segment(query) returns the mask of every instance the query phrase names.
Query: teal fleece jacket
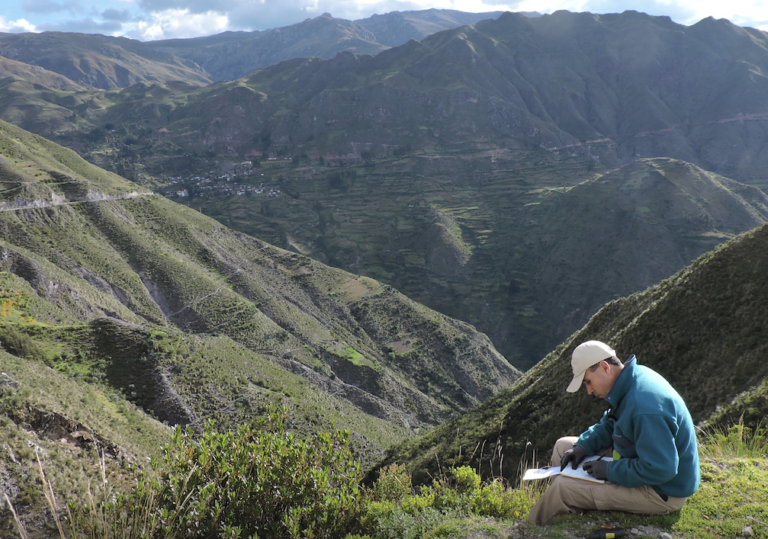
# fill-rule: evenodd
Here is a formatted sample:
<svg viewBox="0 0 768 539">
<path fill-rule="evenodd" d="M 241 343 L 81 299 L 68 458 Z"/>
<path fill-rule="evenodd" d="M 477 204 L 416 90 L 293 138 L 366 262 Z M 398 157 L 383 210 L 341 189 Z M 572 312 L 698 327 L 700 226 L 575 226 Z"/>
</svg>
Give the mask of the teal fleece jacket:
<svg viewBox="0 0 768 539">
<path fill-rule="evenodd" d="M 606 398 L 610 406 L 599 422 L 580 435 L 576 444 L 584 448 L 588 455 L 593 455 L 604 449 L 612 446 L 621 458 L 609 463 L 607 475 L 608 481 L 630 488 L 649 485 L 655 488 L 659 493 L 674 497 L 688 497 L 698 490 L 700 479 L 699 460 L 695 430 L 691 416 L 682 398 L 662 376 L 649 368 L 637 364 L 634 355 L 627 362 Z"/>
</svg>

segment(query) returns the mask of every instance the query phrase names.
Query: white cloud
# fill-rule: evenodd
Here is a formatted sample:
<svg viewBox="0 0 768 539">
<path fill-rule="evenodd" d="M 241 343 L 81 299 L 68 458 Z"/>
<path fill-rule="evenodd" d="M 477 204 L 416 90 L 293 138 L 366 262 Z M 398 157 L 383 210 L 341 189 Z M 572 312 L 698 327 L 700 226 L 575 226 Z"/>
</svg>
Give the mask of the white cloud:
<svg viewBox="0 0 768 539">
<path fill-rule="evenodd" d="M 36 26 L 25 19 L 21 19 L 9 21 L 4 17 L 0 15 L 0 32 L 14 33 L 25 32 L 37 32 Z"/>
<path fill-rule="evenodd" d="M 152 40 L 195 37 L 220 33 L 229 29 L 229 19 L 227 15 L 212 11 L 204 13 L 191 13 L 185 9 L 169 9 L 159 12 L 151 13 L 142 20 L 134 25 L 126 34 L 132 37 L 143 40 Z"/>
</svg>

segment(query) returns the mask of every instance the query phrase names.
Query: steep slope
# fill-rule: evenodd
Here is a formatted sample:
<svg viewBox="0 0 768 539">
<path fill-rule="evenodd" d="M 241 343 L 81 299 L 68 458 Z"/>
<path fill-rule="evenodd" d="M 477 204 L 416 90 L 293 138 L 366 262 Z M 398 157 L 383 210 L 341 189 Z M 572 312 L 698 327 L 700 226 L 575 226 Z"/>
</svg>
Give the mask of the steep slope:
<svg viewBox="0 0 768 539">
<path fill-rule="evenodd" d="M 754 424 L 765 415 L 765 383 L 768 367 L 764 361 L 768 336 L 764 322 L 768 312 L 768 227 L 764 225 L 733 240 L 700 258 L 691 266 L 647 291 L 609 303 L 580 330 L 533 368 L 510 389 L 498 395 L 464 416 L 396 449 L 389 461 L 406 462 L 424 478 L 437 460 L 444 466 L 466 462 L 499 472 L 499 454 L 504 456 L 503 475 L 510 477 L 516 473 L 514 465 L 525 453 L 530 461 L 532 449 L 537 451 L 540 461 L 547 459 L 553 443 L 559 436 L 581 432 L 599 417 L 605 406 L 583 393 L 569 394 L 564 391 L 571 377 L 570 356 L 575 346 L 586 340 L 597 339 L 610 343 L 623 360 L 636 353 L 639 361 L 663 374 L 686 400 L 695 421 L 732 419 L 745 410 Z M 480 459 L 480 446 L 486 447 L 486 456 Z"/>
<path fill-rule="evenodd" d="M 145 465 L 151 457 L 160 458 L 160 447 L 170 440 L 170 428 L 151 417 L 107 387 L 87 383 L 65 375 L 38 362 L 18 358 L 0 349 L 0 433 L 3 441 L 3 451 L 0 457 L 0 489 L 4 495 L 0 513 L 0 532 L 5 538 L 18 535 L 13 516 L 7 506 L 5 496 L 11 500 L 19 516 L 26 524 L 31 537 L 50 537 L 52 522 L 41 491 L 38 457 L 43 464 L 48 482 L 53 486 L 60 505 L 64 499 L 86 503 L 89 486 L 103 485 L 105 477 L 112 488 L 125 488 L 133 482 L 131 467 Z M 4 277 L 0 277 L 4 292 L 9 283 Z M 5 329 L 6 324 L 1 322 L 0 329 Z"/>
<path fill-rule="evenodd" d="M 161 374 L 159 383 L 172 394 L 181 394 L 185 418 L 166 416 L 168 421 L 193 423 L 211 414 L 234 414 L 236 393 L 250 387 L 258 402 L 257 371 L 271 371 L 273 389 L 279 369 L 252 366 L 271 362 L 306 379 L 310 384 L 291 381 L 309 404 L 311 393 L 327 392 L 344 401 L 344 411 L 362 425 L 365 413 L 375 425 L 389 424 L 405 430 L 438 423 L 457 412 L 474 406 L 520 376 L 475 328 L 414 303 L 384 284 L 340 271 L 232 231 L 197 212 L 141 190 L 125 180 L 86 163 L 70 151 L 6 124 L 2 124 L 0 179 L 3 183 L 0 217 L 2 270 L 21 277 L 32 287 L 27 296 L 39 295 L 55 312 L 44 317 L 45 324 L 90 324 L 87 334 L 108 331 L 132 353 L 111 352 L 105 359 L 103 343 L 96 345 L 108 365 L 97 367 L 109 377 L 111 363 L 154 357 L 157 346 L 146 347 L 155 330 L 167 334 L 160 339 L 168 364 L 149 363 L 136 376 Z M 202 346 L 212 347 L 210 361 L 233 362 L 248 373 L 225 382 L 226 369 L 205 374 L 206 386 L 221 401 L 214 406 L 208 398 L 196 404 L 195 394 L 203 388 L 192 383 L 184 390 L 186 367 L 178 362 Z M 201 334 L 218 335 L 213 344 L 190 345 L 185 338 Z M 133 383 L 126 374 L 112 380 L 124 390 Z M 95 324 L 105 316 L 107 329 Z M 232 383 L 231 392 L 221 388 Z"/>
<path fill-rule="evenodd" d="M 542 300 L 538 306 L 543 319 L 555 323 L 548 330 L 560 342 L 585 323 L 608 300 L 641 290 L 671 275 L 723 241 L 768 221 L 768 197 L 760 190 L 703 170 L 689 163 L 668 159 L 641 159 L 629 165 L 591 179 L 563 193 L 555 193 L 551 203 L 539 205 L 538 214 L 529 215 L 535 222 L 537 241 L 529 241 L 527 258 L 533 262 L 532 273 L 537 279 L 530 293 Z"/>
<path fill-rule="evenodd" d="M 719 230 L 721 221 L 706 216 L 707 206 L 680 196 L 700 222 L 668 229 L 653 223 L 667 214 L 664 198 L 627 199 L 620 204 L 637 203 L 632 236 L 608 230 L 605 245 L 586 244 L 599 258 L 608 249 L 623 269 L 600 275 L 561 261 L 573 247 L 540 243 L 539 236 L 550 226 L 555 239 L 562 212 L 544 213 L 564 194 L 564 205 L 584 190 L 567 191 L 597 172 L 650 155 L 685 156 L 690 162 L 733 172 L 735 179 L 762 186 L 763 111 L 764 75 L 768 71 L 765 34 L 711 19 L 690 27 L 633 12 L 602 16 L 562 12 L 533 19 L 511 14 L 434 35 L 370 57 L 343 53 L 332 59 L 291 60 L 235 81 L 196 88 L 185 85 L 143 84 L 90 97 L 74 95 L 79 133 L 58 134 L 59 139 L 98 163 L 142 183 L 173 183 L 166 193 L 189 192 L 188 203 L 248 233 L 340 267 L 384 281 L 439 310 L 462 318 L 489 334 L 504 355 L 521 367 L 532 365 L 559 340 L 580 326 L 603 301 L 649 286 L 730 235 L 760 222 L 762 212 L 741 220 L 742 226 Z M 253 173 L 238 191 L 222 180 L 216 188 L 201 182 L 228 175 L 243 163 L 252 162 Z M 661 233 L 665 249 L 651 265 L 639 263 Z M 262 183 L 280 188 L 280 195 L 252 196 Z M 755 213 L 726 187 L 741 215 Z M 574 283 L 570 288 L 557 287 L 558 280 Z M 687 235 L 686 241 L 670 239 L 675 233 Z M 594 288 L 604 277 L 612 286 Z"/>
<path fill-rule="evenodd" d="M 35 66 L 3 57 L 0 57 L 0 79 L 12 78 L 20 80 L 36 86 L 43 86 L 52 90 L 73 91 L 84 91 L 86 88 L 61 75 L 38 66 Z"/>
<path fill-rule="evenodd" d="M 76 83 L 103 89 L 129 86 L 141 81 L 165 82 L 182 80 L 192 84 L 203 85 L 210 82 L 207 74 L 194 64 L 174 56 L 143 48 L 140 42 L 127 39 L 88 34 L 47 32 L 39 34 L 0 34 L 0 55 L 8 59 L 44 68 L 64 76 Z"/>
</svg>

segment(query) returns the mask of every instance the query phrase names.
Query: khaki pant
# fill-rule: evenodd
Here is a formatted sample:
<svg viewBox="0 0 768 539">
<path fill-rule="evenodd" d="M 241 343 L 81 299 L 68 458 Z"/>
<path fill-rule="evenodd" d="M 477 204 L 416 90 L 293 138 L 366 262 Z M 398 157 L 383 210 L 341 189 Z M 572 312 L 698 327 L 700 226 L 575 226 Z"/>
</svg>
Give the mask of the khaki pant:
<svg viewBox="0 0 768 539">
<path fill-rule="evenodd" d="M 557 475 L 550 486 L 530 512 L 527 520 L 538 525 L 549 525 L 557 515 L 585 510 L 612 510 L 643 514 L 665 514 L 681 509 L 687 499 L 669 497 L 666 502 L 651 486 L 629 488 L 607 482 L 603 484 Z M 565 437 L 558 440 L 553 451 L 551 464 L 558 467 L 564 452 L 573 446 L 577 439 L 576 437 Z M 612 455 L 612 447 L 600 453 Z"/>
</svg>

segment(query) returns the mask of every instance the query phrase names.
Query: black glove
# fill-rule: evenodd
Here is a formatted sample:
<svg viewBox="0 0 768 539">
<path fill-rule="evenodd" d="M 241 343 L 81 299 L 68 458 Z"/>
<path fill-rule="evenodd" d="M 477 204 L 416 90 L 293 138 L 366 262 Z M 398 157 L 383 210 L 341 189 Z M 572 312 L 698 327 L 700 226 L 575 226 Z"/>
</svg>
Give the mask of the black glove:
<svg viewBox="0 0 768 539">
<path fill-rule="evenodd" d="M 597 460 L 588 462 L 583 465 L 583 469 L 592 476 L 597 479 L 602 480 L 606 480 L 607 476 L 609 461 L 600 459 L 602 460 Z"/>
<path fill-rule="evenodd" d="M 560 463 L 561 471 L 565 468 L 569 461 L 575 471 L 581 462 L 586 458 L 587 454 L 586 450 L 580 446 L 574 445 L 572 448 L 565 451 L 562 458 Z"/>
</svg>

